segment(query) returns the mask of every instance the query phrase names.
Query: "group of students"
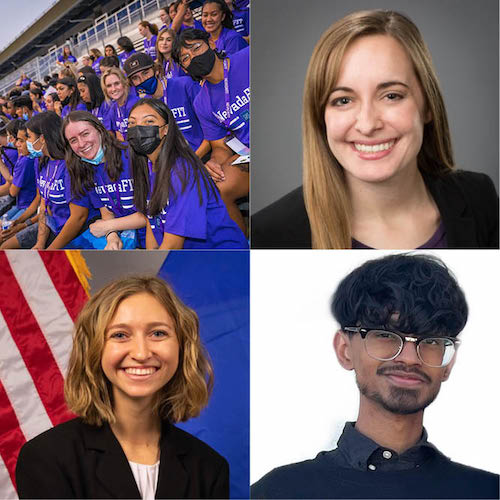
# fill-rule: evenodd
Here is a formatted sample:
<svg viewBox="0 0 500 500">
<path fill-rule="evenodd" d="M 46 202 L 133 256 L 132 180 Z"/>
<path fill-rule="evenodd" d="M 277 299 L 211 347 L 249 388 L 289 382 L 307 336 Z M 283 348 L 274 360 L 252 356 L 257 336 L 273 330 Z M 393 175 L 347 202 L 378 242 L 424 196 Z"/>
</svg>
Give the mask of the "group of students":
<svg viewBox="0 0 500 500">
<path fill-rule="evenodd" d="M 156 26 L 142 20 L 138 28 L 144 39 L 144 51 L 136 52 L 130 39 L 122 36 L 117 42 L 122 52 L 119 57 L 112 45 L 106 46 L 105 55 L 95 48 L 74 75 L 75 59 L 68 46 L 59 59 L 60 69 L 56 81 L 46 76 L 47 89 L 23 76 L 8 98 L 1 98 L 3 115 L 0 119 L 0 213 L 2 217 L 1 248 L 93 248 L 97 249 L 146 248 L 248 248 L 245 221 L 236 201 L 248 195 L 250 93 L 249 82 L 249 49 L 247 41 L 228 25 L 233 22 L 232 11 L 223 0 L 208 0 L 203 4 L 201 25 L 194 19 L 187 0 L 180 0 L 159 12 L 163 23 L 172 15 L 172 22 L 162 27 L 156 36 Z"/>
</svg>

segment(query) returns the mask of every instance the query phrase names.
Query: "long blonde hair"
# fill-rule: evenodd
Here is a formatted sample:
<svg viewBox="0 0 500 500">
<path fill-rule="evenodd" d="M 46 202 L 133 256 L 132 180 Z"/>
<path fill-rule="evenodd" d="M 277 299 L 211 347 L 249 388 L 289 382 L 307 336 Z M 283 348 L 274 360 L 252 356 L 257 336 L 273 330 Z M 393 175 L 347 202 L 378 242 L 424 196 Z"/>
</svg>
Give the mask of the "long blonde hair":
<svg viewBox="0 0 500 500">
<path fill-rule="evenodd" d="M 208 402 L 213 385 L 213 373 L 210 361 L 201 343 L 199 335 L 199 322 L 197 314 L 183 303 L 163 280 L 153 276 L 133 276 L 117 280 L 104 287 L 87 302 L 76 320 L 72 352 L 64 388 L 66 402 L 69 408 L 86 422 L 92 425 L 101 425 L 105 422 L 114 423 L 116 419 L 113 410 L 111 385 L 101 368 L 101 360 L 105 342 L 105 332 L 120 303 L 126 298 L 139 293 L 149 293 L 163 305 L 174 321 L 175 329 L 179 344 L 179 365 L 172 379 L 158 392 L 154 408 L 160 416 L 174 422 L 184 421 L 198 415 Z"/>
<path fill-rule="evenodd" d="M 343 169 L 331 151 L 327 140 L 324 113 L 328 98 L 335 86 L 338 79 L 341 63 L 346 50 L 353 41 L 362 36 L 381 34 L 389 35 L 401 43 L 411 60 L 425 99 L 426 109 L 430 112 L 431 121 L 424 126 L 423 143 L 416 161 L 420 170 L 429 174 L 440 175 L 454 168 L 454 162 L 447 116 L 444 102 L 429 51 L 418 29 L 412 21 L 402 14 L 393 11 L 369 10 L 352 13 L 333 24 L 322 36 L 315 47 L 310 60 L 306 76 L 303 100 L 303 179 L 305 204 L 311 227 L 313 248 L 351 248 L 350 201 L 345 182 Z"/>
</svg>

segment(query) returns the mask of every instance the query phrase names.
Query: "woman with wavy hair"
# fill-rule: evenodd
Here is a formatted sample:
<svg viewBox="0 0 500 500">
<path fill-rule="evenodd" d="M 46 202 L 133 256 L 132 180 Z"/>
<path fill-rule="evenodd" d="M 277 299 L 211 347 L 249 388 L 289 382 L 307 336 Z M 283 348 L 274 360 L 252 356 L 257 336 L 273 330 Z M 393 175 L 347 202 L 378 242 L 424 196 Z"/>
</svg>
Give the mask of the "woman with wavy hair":
<svg viewBox="0 0 500 500">
<path fill-rule="evenodd" d="M 205 443 L 172 425 L 198 416 L 208 402 L 213 384 L 212 366 L 200 341 L 198 315 L 180 300 L 166 283 L 157 277 L 134 276 L 117 280 L 106 286 L 88 301 L 77 318 L 71 356 L 65 386 L 65 396 L 68 407 L 79 417 L 55 427 L 38 436 L 23 446 L 18 459 L 16 473 L 19 498 L 229 498 L 229 473 L 227 461 Z"/>
<path fill-rule="evenodd" d="M 303 190 L 296 190 L 256 215 L 252 222 L 254 247 L 373 248 L 464 248 L 498 247 L 498 198 L 491 179 L 484 174 L 455 170 L 446 110 L 430 54 L 417 27 L 405 16 L 393 11 L 373 10 L 352 13 L 332 25 L 323 35 L 313 51 L 306 76 L 303 105 Z"/>
</svg>

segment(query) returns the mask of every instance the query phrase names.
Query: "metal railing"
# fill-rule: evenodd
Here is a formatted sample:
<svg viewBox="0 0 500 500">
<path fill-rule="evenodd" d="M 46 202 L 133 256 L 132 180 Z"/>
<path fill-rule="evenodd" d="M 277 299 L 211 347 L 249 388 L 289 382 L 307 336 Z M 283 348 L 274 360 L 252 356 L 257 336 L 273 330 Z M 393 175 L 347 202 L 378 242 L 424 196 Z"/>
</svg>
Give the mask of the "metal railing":
<svg viewBox="0 0 500 500">
<path fill-rule="evenodd" d="M 42 81 L 43 76 L 57 71 L 57 59 L 62 53 L 63 46 L 69 44 L 73 55 L 78 58 L 89 52 L 90 48 L 100 47 L 104 53 L 104 46 L 108 43 L 112 43 L 126 31 L 130 31 L 130 26 L 158 11 L 160 7 L 160 0 L 133 0 L 119 10 L 110 15 L 105 14 L 96 19 L 93 25 L 84 32 L 79 33 L 62 45 L 51 47 L 46 55 L 37 57 L 21 66 L 7 76 L 0 80 L 0 95 L 6 94 L 16 83 L 23 72 L 33 80 Z"/>
</svg>

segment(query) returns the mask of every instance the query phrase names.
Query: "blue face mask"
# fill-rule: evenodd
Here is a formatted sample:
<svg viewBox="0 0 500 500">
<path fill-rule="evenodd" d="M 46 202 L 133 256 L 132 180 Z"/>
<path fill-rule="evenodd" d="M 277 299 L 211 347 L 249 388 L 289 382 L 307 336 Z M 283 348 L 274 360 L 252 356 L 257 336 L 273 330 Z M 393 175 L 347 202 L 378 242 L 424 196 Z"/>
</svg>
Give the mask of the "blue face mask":
<svg viewBox="0 0 500 500">
<path fill-rule="evenodd" d="M 13 142 L 12 141 L 8 141 L 7 144 L 7 146 L 14 148 L 15 146 Z"/>
<path fill-rule="evenodd" d="M 148 95 L 153 95 L 157 89 L 158 81 L 155 75 L 152 76 L 140 84 L 135 87 L 139 91 L 145 92 Z"/>
<path fill-rule="evenodd" d="M 23 115 L 22 115 L 24 120 L 27 121 L 29 119 L 29 115 L 27 113 L 23 113 Z"/>
<path fill-rule="evenodd" d="M 33 144 L 37 142 L 40 138 L 38 138 L 34 143 L 27 141 L 26 143 L 29 154 L 30 159 L 39 158 L 43 155 L 43 152 L 42 151 L 38 151 L 33 148 Z"/>
<path fill-rule="evenodd" d="M 96 155 L 93 159 L 88 159 L 81 157 L 80 156 L 81 160 L 86 162 L 97 166 L 98 165 L 103 162 L 104 158 L 104 151 L 101 144 L 101 146 Z"/>
</svg>

